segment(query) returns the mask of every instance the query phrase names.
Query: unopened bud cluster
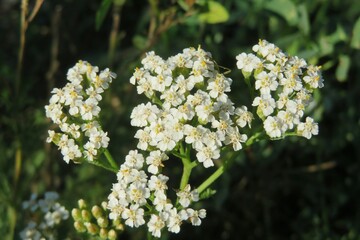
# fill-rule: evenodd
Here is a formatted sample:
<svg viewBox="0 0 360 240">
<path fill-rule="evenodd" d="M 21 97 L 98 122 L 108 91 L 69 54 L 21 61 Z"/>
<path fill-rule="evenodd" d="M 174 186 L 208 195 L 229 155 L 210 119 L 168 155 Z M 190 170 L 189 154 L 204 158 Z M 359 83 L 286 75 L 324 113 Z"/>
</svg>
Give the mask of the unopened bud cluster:
<svg viewBox="0 0 360 240">
<path fill-rule="evenodd" d="M 23 202 L 22 206 L 24 211 L 28 210 L 30 213 L 34 220 L 29 221 L 25 229 L 20 232 L 21 239 L 30 239 L 34 240 L 47 239 L 56 239 L 56 233 L 55 228 L 60 224 L 62 220 L 66 220 L 69 216 L 69 212 L 61 205 L 57 201 L 59 197 L 58 193 L 54 192 L 46 192 L 43 198 L 38 198 L 37 194 L 32 194 L 30 200 Z"/>
<path fill-rule="evenodd" d="M 95 205 L 91 207 L 87 205 L 87 204 L 82 198 L 78 202 L 78 208 L 72 209 L 71 214 L 74 220 L 74 228 L 79 232 L 83 233 L 87 233 L 93 236 L 97 236 L 101 239 L 117 239 L 117 231 L 123 231 L 123 225 L 118 221 L 113 221 L 108 218 L 109 214 L 107 208 L 107 203 L 105 202 L 102 203 L 101 206 Z"/>
<path fill-rule="evenodd" d="M 67 77 L 68 83 L 61 89 L 57 88 L 53 89 L 49 105 L 45 106 L 46 112 L 46 116 L 52 120 L 60 128 L 61 132 L 57 133 L 52 130 L 48 130 L 49 136 L 46 142 L 54 142 L 59 148 L 63 156 L 65 162 L 69 163 L 69 161 L 80 162 L 83 157 L 89 161 L 93 161 L 103 149 L 107 148 L 110 139 L 102 129 L 98 119 L 101 109 L 98 104 L 102 99 L 101 95 L 115 77 L 117 76 L 108 69 L 99 72 L 99 68 L 84 61 L 79 61 L 76 65 L 68 70 Z"/>
<path fill-rule="evenodd" d="M 312 135 L 318 135 L 318 126 L 311 117 L 306 117 L 305 122 L 301 120 L 305 113 L 307 107 L 313 103 L 312 96 L 313 91 L 324 86 L 323 81 L 319 67 L 307 64 L 305 60 L 301 58 L 289 56 L 283 52 L 275 45 L 264 40 L 260 40 L 258 44 L 252 47 L 256 55 L 252 54 L 241 53 L 237 57 L 237 67 L 242 70 L 243 74 L 248 80 L 251 76 L 255 79 L 254 87 L 259 92 L 259 96 L 257 96 L 253 99 L 252 106 L 256 107 L 258 116 L 262 119 L 264 128 L 268 136 L 272 138 L 279 138 L 283 136 L 288 132 L 293 132 L 298 135 L 310 139 Z"/>
</svg>

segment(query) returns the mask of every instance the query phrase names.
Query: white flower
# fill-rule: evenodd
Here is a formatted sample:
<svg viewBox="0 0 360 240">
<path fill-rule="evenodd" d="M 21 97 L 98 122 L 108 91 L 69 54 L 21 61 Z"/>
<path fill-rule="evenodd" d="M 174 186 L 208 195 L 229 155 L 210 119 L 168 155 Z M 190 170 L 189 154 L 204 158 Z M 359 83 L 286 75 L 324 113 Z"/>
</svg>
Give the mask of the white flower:
<svg viewBox="0 0 360 240">
<path fill-rule="evenodd" d="M 101 88 L 95 88 L 92 86 L 90 86 L 87 90 L 86 88 L 86 93 L 89 97 L 90 99 L 94 99 L 92 100 L 98 102 L 102 100 L 101 92 L 102 93 L 105 91 Z"/>
<path fill-rule="evenodd" d="M 171 132 L 167 131 L 161 133 L 156 136 L 157 143 L 156 147 L 160 149 L 162 151 L 171 151 L 176 145 L 176 143 L 172 137 Z"/>
<path fill-rule="evenodd" d="M 92 117 L 97 117 L 100 111 L 101 110 L 99 106 L 97 106 L 98 102 L 94 99 L 92 98 L 88 98 L 80 107 L 80 113 L 82 117 L 83 120 L 91 120 L 94 118 Z"/>
<path fill-rule="evenodd" d="M 222 133 L 222 134 L 226 134 L 225 133 L 233 124 L 232 120 L 230 119 L 229 115 L 222 113 L 224 114 L 219 114 L 219 120 L 216 119 L 212 121 L 212 127 L 218 129 L 216 130 Z"/>
<path fill-rule="evenodd" d="M 26 227 L 26 228 L 21 231 L 20 234 L 21 239 L 26 240 L 38 240 L 42 239 L 42 236 L 40 232 L 36 229 L 37 225 L 34 221 L 30 221 Z"/>
<path fill-rule="evenodd" d="M 264 128 L 267 134 L 268 135 L 272 138 L 282 137 L 281 136 L 282 134 L 283 122 L 280 118 L 269 116 L 268 116 L 264 122 Z"/>
<path fill-rule="evenodd" d="M 130 168 L 134 168 L 139 170 L 143 167 L 144 159 L 143 155 L 136 150 L 131 150 L 125 158 L 125 162 L 124 164 L 128 166 Z"/>
<path fill-rule="evenodd" d="M 158 212 L 162 212 L 164 210 L 168 208 L 172 208 L 173 207 L 171 203 L 169 203 L 169 199 L 167 197 L 165 192 L 163 191 L 156 191 L 154 195 L 155 197 L 153 201 L 155 208 Z"/>
<path fill-rule="evenodd" d="M 284 86 L 283 87 L 283 93 L 288 94 L 290 94 L 295 91 L 299 91 L 301 90 L 303 86 L 302 85 L 301 80 L 298 75 L 296 75 L 292 73 L 285 73 L 285 77 L 280 80 L 280 85 Z"/>
<path fill-rule="evenodd" d="M 213 160 L 216 159 L 218 159 L 220 156 L 220 149 L 215 145 L 206 145 L 204 144 L 200 146 L 202 147 L 196 149 L 197 151 L 196 157 L 199 162 L 203 163 L 204 167 L 207 168 L 209 167 L 214 166 Z"/>
<path fill-rule="evenodd" d="M 297 128 L 297 133 L 302 136 L 308 139 L 309 139 L 313 136 L 311 135 L 317 135 L 319 131 L 318 126 L 318 125 L 312 118 L 308 117 L 307 117 L 305 123 L 299 123 L 299 124 Z"/>
<path fill-rule="evenodd" d="M 159 192 L 163 192 L 163 191 L 167 190 L 168 186 L 166 184 L 169 179 L 168 177 L 162 174 L 160 174 L 157 176 L 153 175 L 151 176 L 149 181 L 148 182 L 148 186 L 151 191 L 155 191 L 155 194 Z"/>
<path fill-rule="evenodd" d="M 160 92 L 164 92 L 165 88 L 170 86 L 171 85 L 173 80 L 171 76 L 167 75 L 160 74 L 155 77 L 150 78 L 150 81 L 152 88 L 153 89 Z"/>
<path fill-rule="evenodd" d="M 201 225 L 201 219 L 205 218 L 206 216 L 206 210 L 204 209 L 196 210 L 189 208 L 187 209 L 182 211 L 181 215 L 183 216 L 183 220 L 185 220 L 189 219 L 193 226 L 197 226 Z M 184 219 L 185 218 L 187 219 Z"/>
<path fill-rule="evenodd" d="M 101 128 L 99 123 L 96 121 L 89 121 L 91 122 L 86 122 L 81 125 L 81 130 L 86 134 L 84 135 L 88 137 L 92 134 L 95 134 L 95 132 L 99 131 L 100 127 Z"/>
<path fill-rule="evenodd" d="M 54 211 L 49 211 L 45 214 L 44 219 L 47 226 L 48 227 L 54 227 L 52 226 L 57 225 L 62 221 L 60 220 L 65 220 L 69 217 L 69 213 L 65 208 L 65 207 L 60 205 L 59 203 L 55 203 L 52 207 L 52 210 Z"/>
<path fill-rule="evenodd" d="M 150 197 L 150 190 L 143 185 L 144 184 L 136 183 L 138 184 L 135 183 L 131 184 L 127 190 L 127 195 L 131 201 L 135 203 L 135 204 L 139 204 L 141 206 L 146 204 L 146 199 Z"/>
<path fill-rule="evenodd" d="M 184 207 L 188 207 L 193 200 L 195 202 L 199 200 L 199 194 L 195 188 L 192 192 L 190 184 L 187 184 L 184 188 L 184 189 L 177 192 L 177 195 L 179 199 L 179 203 Z"/>
<path fill-rule="evenodd" d="M 132 120 L 131 119 L 131 124 L 132 126 L 143 127 L 156 120 L 157 116 L 160 112 L 160 111 L 156 105 L 152 105 L 149 101 L 145 106 L 145 104 L 141 104 L 135 107 L 132 112 L 130 117 Z"/>
<path fill-rule="evenodd" d="M 149 144 L 153 146 L 157 144 L 155 140 L 151 137 L 150 133 L 150 129 L 147 127 L 145 127 L 143 131 L 143 129 L 139 129 L 136 133 L 134 137 L 139 139 L 139 141 L 137 145 L 137 149 L 138 148 L 145 151 L 148 148 Z"/>
<path fill-rule="evenodd" d="M 162 169 L 160 168 L 164 167 L 163 162 L 164 161 L 169 159 L 167 155 L 164 153 L 160 151 L 156 150 L 157 151 L 151 151 L 149 156 L 146 158 L 146 162 L 149 166 L 148 167 L 148 171 L 153 174 L 157 174 L 159 172 L 159 168 Z"/>
<path fill-rule="evenodd" d="M 255 84 L 255 89 L 259 90 L 260 89 L 261 94 L 270 94 L 270 91 L 276 91 L 278 86 L 278 82 L 276 80 L 276 75 L 270 72 L 271 73 L 265 73 L 267 72 L 263 71 L 261 72 L 255 76 L 256 81 Z"/>
<path fill-rule="evenodd" d="M 85 152 L 84 150 L 85 155 L 89 161 L 93 161 L 94 159 L 97 155 L 97 148 L 96 148 L 94 143 L 90 142 L 87 142 L 84 146 Z"/>
<path fill-rule="evenodd" d="M 177 213 L 177 209 L 176 208 L 172 208 L 169 212 L 169 216 L 167 220 L 167 225 L 169 232 L 178 233 L 180 232 L 180 227 L 182 223 L 182 221 L 181 216 Z"/>
<path fill-rule="evenodd" d="M 79 151 L 79 146 L 76 144 L 75 143 L 73 139 L 69 139 L 64 147 L 62 147 L 61 152 L 63 154 L 63 158 L 66 163 L 69 163 L 71 159 L 72 160 L 79 158 L 82 156 L 80 149 Z"/>
<path fill-rule="evenodd" d="M 150 219 L 147 225 L 148 227 L 148 231 L 151 232 L 152 235 L 158 238 L 162 237 L 161 236 L 161 230 L 165 227 L 165 223 L 161 218 L 160 216 L 153 214 L 152 214 Z"/>
<path fill-rule="evenodd" d="M 186 124 L 184 127 L 185 138 L 185 142 L 192 145 L 195 148 L 199 148 L 203 145 L 202 140 L 203 134 L 207 131 L 205 130 L 207 129 L 200 125 L 196 127 L 196 128 L 190 125 Z"/>
<path fill-rule="evenodd" d="M 93 143 L 96 148 L 98 149 L 102 147 L 103 148 L 107 148 L 108 146 L 109 140 L 110 140 L 108 136 L 107 137 L 107 132 L 104 132 L 101 130 L 98 131 L 90 132 L 89 141 Z"/>
<path fill-rule="evenodd" d="M 261 65 L 261 60 L 253 54 L 250 54 L 242 53 L 237 56 L 236 57 L 237 63 L 237 67 L 238 69 L 242 69 L 245 72 L 251 72 L 255 69 L 259 68 Z"/>
<path fill-rule="evenodd" d="M 286 124 L 286 129 L 293 129 L 295 123 L 296 126 L 299 122 L 299 118 L 294 114 L 288 111 L 284 111 L 282 110 L 278 112 L 277 116 L 281 121 L 279 122 L 282 122 Z M 285 130 L 284 128 L 283 131 Z"/>
<path fill-rule="evenodd" d="M 254 118 L 252 113 L 248 111 L 246 106 L 242 106 L 240 107 L 235 109 L 235 114 L 239 117 L 236 119 L 236 123 L 238 126 L 243 128 L 244 127 L 247 125 L 250 127 L 251 127 L 251 123 Z"/>
<path fill-rule="evenodd" d="M 234 150 L 234 151 L 238 151 L 243 148 L 242 147 L 241 143 L 242 143 L 246 142 L 247 138 L 247 135 L 245 134 L 240 134 L 238 128 L 239 127 L 230 127 L 226 133 L 224 143 L 227 145 L 231 144 Z"/>
<path fill-rule="evenodd" d="M 253 46 L 253 51 L 258 53 L 259 55 L 263 57 L 267 60 L 271 62 L 273 62 L 277 59 L 275 58 L 280 58 L 282 54 L 279 48 L 274 45 L 275 44 L 270 43 L 265 40 L 259 40 L 259 42 L 258 44 Z"/>
<path fill-rule="evenodd" d="M 210 79 L 208 83 L 207 90 L 210 90 L 209 95 L 210 97 L 215 98 L 222 95 L 226 92 L 230 92 L 231 89 L 230 86 L 232 82 L 233 81 L 229 78 L 227 78 L 222 74 L 216 74 L 216 76 L 214 79 Z"/>
<path fill-rule="evenodd" d="M 100 87 L 104 89 L 107 89 L 109 87 L 109 83 L 111 83 L 113 78 L 114 79 L 115 79 L 117 75 L 109 70 L 108 68 L 107 68 L 100 72 L 99 76 L 94 78 L 94 84 L 96 87 Z"/>
<path fill-rule="evenodd" d="M 307 70 L 307 74 L 303 79 L 304 81 L 310 85 L 310 87 L 315 88 L 321 88 L 325 85 L 323 83 L 323 79 L 321 75 L 320 69 L 321 68 L 316 66 L 310 65 Z"/>
<path fill-rule="evenodd" d="M 144 215 L 144 209 L 140 208 L 139 205 L 135 204 L 133 205 L 131 205 L 130 208 L 125 208 L 122 213 L 121 216 L 125 220 L 125 224 L 131 227 L 138 227 L 144 224 L 145 224 Z"/>
<path fill-rule="evenodd" d="M 258 111 L 259 111 L 265 116 L 267 116 L 273 113 L 275 106 L 275 101 L 271 96 L 270 94 L 264 94 L 266 95 L 261 95 L 261 97 L 256 97 L 253 102 L 252 105 L 253 106 L 258 106 Z"/>
</svg>

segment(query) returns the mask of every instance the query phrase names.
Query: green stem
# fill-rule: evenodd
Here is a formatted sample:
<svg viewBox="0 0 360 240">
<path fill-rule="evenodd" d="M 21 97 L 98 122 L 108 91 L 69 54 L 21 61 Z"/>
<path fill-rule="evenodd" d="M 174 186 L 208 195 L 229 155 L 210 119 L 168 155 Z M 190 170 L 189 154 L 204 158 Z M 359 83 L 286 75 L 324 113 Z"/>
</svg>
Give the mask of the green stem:
<svg viewBox="0 0 360 240">
<path fill-rule="evenodd" d="M 263 135 L 263 132 L 258 132 L 254 134 L 245 142 L 245 146 L 247 147 L 251 145 L 255 142 L 259 141 L 261 136 Z"/>
<path fill-rule="evenodd" d="M 112 156 L 108 150 L 109 149 L 105 149 L 104 154 L 112 168 L 117 171 L 119 168 L 119 167 L 116 163 Z"/>
<path fill-rule="evenodd" d="M 191 173 L 193 168 L 197 165 L 196 161 L 192 162 L 191 163 L 190 159 L 184 158 L 182 159 L 183 165 L 183 171 L 180 184 L 180 190 L 184 189 L 187 184 L 188 184 Z"/>
<path fill-rule="evenodd" d="M 208 178 L 197 188 L 197 190 L 199 194 L 203 192 L 205 190 L 215 181 L 224 173 L 227 164 L 225 164 L 221 166 Z"/>
<path fill-rule="evenodd" d="M 86 161 L 89 163 L 99 167 L 103 168 L 112 172 L 117 173 L 118 171 L 118 169 L 115 169 L 111 167 L 105 165 L 100 162 L 96 161 Z"/>
<path fill-rule="evenodd" d="M 199 194 L 206 190 L 209 186 L 213 184 L 225 171 L 232 162 L 234 158 L 232 156 L 234 156 L 234 154 L 226 161 L 225 161 L 223 165 L 221 166 L 211 175 L 197 188 L 197 190 L 199 193 Z M 248 139 L 244 145 L 246 145 L 243 147 L 247 147 L 251 145 L 259 140 L 259 137 L 261 137 L 263 133 L 261 132 L 257 132 Z"/>
</svg>

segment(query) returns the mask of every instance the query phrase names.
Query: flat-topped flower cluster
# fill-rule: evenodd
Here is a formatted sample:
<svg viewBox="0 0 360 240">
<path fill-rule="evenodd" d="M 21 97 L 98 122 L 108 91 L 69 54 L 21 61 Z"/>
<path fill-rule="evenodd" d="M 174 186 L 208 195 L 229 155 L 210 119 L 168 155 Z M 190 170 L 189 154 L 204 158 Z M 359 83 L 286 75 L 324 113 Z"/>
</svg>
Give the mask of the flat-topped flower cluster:
<svg viewBox="0 0 360 240">
<path fill-rule="evenodd" d="M 310 139 L 312 135 L 318 135 L 318 126 L 311 117 L 306 117 L 305 123 L 300 121 L 303 116 L 306 108 L 312 101 L 312 94 L 314 89 L 323 87 L 323 80 L 319 67 L 307 64 L 305 60 L 301 58 L 289 56 L 283 52 L 275 45 L 264 40 L 260 40 L 258 44 L 253 46 L 253 50 L 257 55 L 242 53 L 237 56 L 237 66 L 243 73 L 246 78 L 254 77 L 255 81 L 255 89 L 261 94 L 253 100 L 252 106 L 257 107 L 257 114 L 263 120 L 265 132 L 272 138 L 278 138 L 284 136 L 286 132 L 293 131 L 298 135 Z"/>
<path fill-rule="evenodd" d="M 106 149 L 109 142 L 108 134 L 102 130 L 98 117 L 101 109 L 98 105 L 104 91 L 115 76 L 108 68 L 99 73 L 99 69 L 81 61 L 68 71 L 67 77 L 69 81 L 62 90 L 55 88 L 49 104 L 45 107 L 47 116 L 60 127 L 61 133 L 49 132 L 48 142 L 54 142 L 62 152 L 65 161 L 81 162 L 84 158 L 91 162 L 96 160 L 103 151 L 111 166 L 110 170 L 117 172 L 117 182 L 113 184 L 106 206 L 109 211 L 109 219 L 133 227 L 147 226 L 150 235 L 160 238 L 163 231 L 178 233 L 182 224 L 186 221 L 197 227 L 206 216 L 206 209 L 195 210 L 191 205 L 200 200 L 200 194 L 208 188 L 221 174 L 223 165 L 197 188 L 188 184 L 192 168 L 198 165 L 209 168 L 220 162 L 221 154 L 226 151 L 235 152 L 253 143 L 255 139 L 265 138 L 276 139 L 291 135 L 302 136 L 309 139 L 318 133 L 318 125 L 311 117 L 306 116 L 309 106 L 313 105 L 312 95 L 315 89 L 323 87 L 323 81 L 319 67 L 308 65 L 304 59 L 287 55 L 274 45 L 262 39 L 253 48 L 254 53 L 242 53 L 237 56 L 237 67 L 241 70 L 250 89 L 252 106 L 248 107 L 234 102 L 228 97 L 233 80 L 221 72 L 220 68 L 209 53 L 200 48 L 187 48 L 177 55 L 164 59 L 152 52 L 147 53 L 141 62 L 142 67 L 136 68 L 129 82 L 137 87 L 137 94 L 144 94 L 150 101 L 136 105 L 131 114 L 131 125 L 139 128 L 134 137 L 138 140 L 136 149 L 130 150 L 119 168 Z M 168 186 L 169 178 L 163 170 L 166 160 L 180 158 L 183 164 L 183 172 L 180 182 L 180 187 Z"/>
<path fill-rule="evenodd" d="M 138 140 L 137 149 L 129 152 L 117 175 L 118 182 L 114 184 L 109 199 L 108 206 L 111 212 L 110 218 L 114 219 L 123 218 L 127 226 L 138 227 L 146 223 L 153 236 L 160 237 L 162 229 L 166 228 L 171 232 L 179 232 L 182 221 L 190 221 L 194 225 L 199 225 L 206 213 L 204 209 L 198 211 L 188 207 L 193 202 L 199 201 L 199 193 L 188 184 L 179 188 L 175 203 L 167 196 L 169 178 L 162 173 L 164 162 L 172 155 L 182 159 L 196 157 L 195 161 L 207 168 L 214 166 L 214 161 L 220 158 L 221 152 L 224 148 L 239 151 L 248 138 L 242 129 L 246 127 L 250 128 L 254 117 L 246 106 L 235 106 L 227 94 L 231 89 L 232 80 L 219 71 L 219 67 L 212 58 L 210 53 L 206 52 L 200 48 L 187 48 L 181 53 L 164 60 L 153 52 L 149 52 L 143 60 L 141 68 L 136 68 L 130 82 L 137 87 L 138 94 L 145 94 L 150 101 L 136 106 L 131 113 L 131 126 L 140 127 L 135 136 Z M 301 122 L 306 106 L 310 103 L 313 89 L 323 86 L 319 68 L 305 64 L 305 60 L 295 57 L 289 57 L 274 45 L 263 40 L 253 48 L 257 55 L 243 53 L 237 56 L 237 65 L 247 79 L 253 74 L 255 81 L 255 89 L 261 94 L 253 99 L 253 106 L 263 123 L 265 131 L 270 138 L 282 137 L 288 131 L 296 129 L 293 133 L 309 138 L 318 132 L 317 124 L 310 117 L 306 117 L 306 122 Z M 147 210 L 151 212 L 150 217 L 146 217 Z"/>
<path fill-rule="evenodd" d="M 117 76 L 108 69 L 99 72 L 99 68 L 84 61 L 79 61 L 76 65 L 68 70 L 67 75 L 68 83 L 62 88 L 53 88 L 50 100 L 50 104 L 45 106 L 46 112 L 46 116 L 52 120 L 55 124 L 59 126 L 61 133 L 57 133 L 52 130 L 48 130 L 49 136 L 46 142 L 53 142 L 59 147 L 64 159 L 68 164 L 70 160 L 80 162 L 84 157 L 89 161 L 96 159 L 100 151 L 108 147 L 109 139 L 107 133 L 103 131 L 99 122 L 98 117 L 101 109 L 98 104 L 102 99 L 101 95 L 111 82 Z"/>
<path fill-rule="evenodd" d="M 34 217 L 34 219 L 37 219 L 37 222 L 33 221 L 34 220 L 29 221 L 27 227 L 20 232 L 20 238 L 26 240 L 30 239 L 34 240 L 47 239 L 56 239 L 56 236 L 52 230 L 55 227 L 60 224 L 61 220 L 66 220 L 69 216 L 69 212 L 57 201 L 59 197 L 58 193 L 54 192 L 46 192 L 43 198 L 38 198 L 38 194 L 32 194 L 30 200 L 22 202 L 22 206 L 23 210 L 29 210 L 32 214 L 41 213 Z"/>
</svg>

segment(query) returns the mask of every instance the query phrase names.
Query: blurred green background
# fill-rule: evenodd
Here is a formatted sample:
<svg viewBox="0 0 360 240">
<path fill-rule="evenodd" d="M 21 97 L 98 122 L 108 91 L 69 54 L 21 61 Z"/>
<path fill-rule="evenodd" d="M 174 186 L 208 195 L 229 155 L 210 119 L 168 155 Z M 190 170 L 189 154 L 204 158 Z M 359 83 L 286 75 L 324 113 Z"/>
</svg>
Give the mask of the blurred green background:
<svg viewBox="0 0 360 240">
<path fill-rule="evenodd" d="M 274 43 L 290 54 L 302 57 L 312 64 L 322 65 L 325 85 L 315 96 L 319 104 L 311 109 L 320 129 L 320 134 L 311 139 L 289 138 L 281 141 L 261 142 L 240 153 L 235 164 L 214 186 L 219 193 L 201 203 L 207 210 L 207 217 L 199 228 L 184 224 L 179 235 L 169 235 L 167 239 L 238 239 L 247 240 L 266 239 L 295 240 L 360 239 L 360 69 L 360 0 L 226 0 L 222 1 L 190 0 L 103 0 L 64 0 L 40 1 L 31 0 L 27 1 L 3 0 L 0 4 L 0 235 L 7 239 L 16 239 L 28 220 L 28 213 L 22 211 L 20 202 L 29 199 L 32 192 L 58 191 L 61 197 L 60 202 L 70 210 L 81 197 L 94 204 L 105 200 L 116 178 L 113 174 L 86 164 L 77 166 L 65 163 L 56 147 L 45 143 L 48 128 L 54 128 L 45 117 L 44 108 L 54 87 L 62 87 L 66 81 L 66 70 L 81 59 L 103 68 L 108 67 L 118 74 L 102 104 L 102 119 L 111 139 L 109 148 L 118 163 L 122 162 L 126 153 L 136 145 L 129 119 L 132 108 L 146 99 L 136 94 L 136 90 L 128 81 L 135 67 L 139 66 L 141 58 L 146 51 L 153 50 L 165 58 L 180 52 L 183 48 L 201 45 L 203 49 L 210 51 L 219 65 L 235 69 L 235 55 L 250 49 L 261 38 Z M 231 94 L 243 96 L 247 90 L 239 71 L 229 73 L 234 81 Z M 88 239 L 85 235 L 76 235 L 70 218 L 62 227 L 59 239 Z M 141 239 L 135 230 L 124 234 L 118 239 Z"/>
</svg>

